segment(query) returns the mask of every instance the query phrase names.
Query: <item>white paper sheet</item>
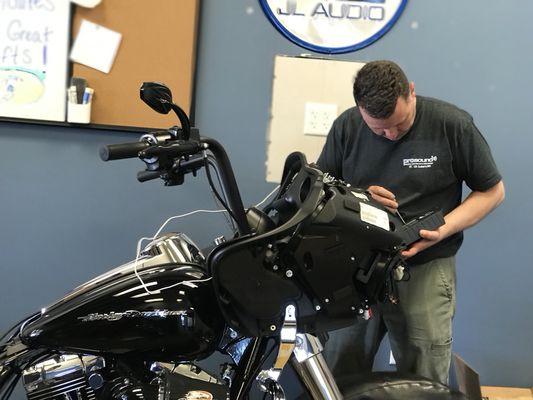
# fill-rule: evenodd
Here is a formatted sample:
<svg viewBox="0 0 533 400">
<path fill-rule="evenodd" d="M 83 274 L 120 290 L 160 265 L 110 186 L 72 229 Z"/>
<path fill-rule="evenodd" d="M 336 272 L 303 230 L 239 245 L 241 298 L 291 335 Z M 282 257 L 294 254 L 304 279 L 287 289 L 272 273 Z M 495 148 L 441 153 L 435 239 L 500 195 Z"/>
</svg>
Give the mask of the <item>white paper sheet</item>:
<svg viewBox="0 0 533 400">
<path fill-rule="evenodd" d="M 390 230 L 389 220 L 388 216 L 386 212 L 377 208 L 361 202 L 360 205 L 360 215 L 362 221 L 382 228 L 388 231 Z"/>
<path fill-rule="evenodd" d="M 74 3 L 80 6 L 88 8 L 93 8 L 98 5 L 101 1 L 102 0 L 70 0 Z"/>
<path fill-rule="evenodd" d="M 110 72 L 120 44 L 122 36 L 121 34 L 99 25 L 86 20 L 82 20 L 79 32 L 75 40 L 70 56 L 71 60 L 99 70 L 106 73 Z"/>
</svg>

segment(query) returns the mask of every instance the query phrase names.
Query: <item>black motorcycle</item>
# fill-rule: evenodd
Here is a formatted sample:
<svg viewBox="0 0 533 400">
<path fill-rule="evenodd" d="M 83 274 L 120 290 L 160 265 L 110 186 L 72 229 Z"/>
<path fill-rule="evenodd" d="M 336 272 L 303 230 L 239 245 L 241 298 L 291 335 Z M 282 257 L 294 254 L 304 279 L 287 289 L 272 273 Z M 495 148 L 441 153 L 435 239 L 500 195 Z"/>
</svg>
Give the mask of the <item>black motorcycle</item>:
<svg viewBox="0 0 533 400">
<path fill-rule="evenodd" d="M 410 380 L 394 375 L 375 375 L 353 383 L 353 388 L 341 393 L 322 356 L 319 337 L 369 316 L 370 305 L 379 301 L 396 301 L 395 287 L 407 273 L 399 253 L 419 238 L 418 229 L 433 229 L 443 223 L 441 213 L 430 213 L 406 224 L 377 203 L 365 192 L 327 175 L 308 163 L 302 153 L 293 153 L 286 160 L 280 187 L 273 200 L 264 208 L 244 208 L 229 160 L 223 148 L 216 140 L 200 136 L 182 109 L 173 104 L 170 91 L 162 84 L 146 83 L 141 87 L 141 98 L 159 113 L 176 112 L 181 127 L 144 134 L 139 142 L 105 146 L 99 153 L 104 161 L 138 157 L 146 164 L 146 169 L 138 174 L 138 181 L 162 179 L 167 186 L 181 185 L 186 175 L 204 169 L 211 186 L 234 223 L 236 233 L 230 238 L 219 237 L 207 257 L 184 233 L 171 233 L 160 236 L 145 247 L 136 259 L 87 282 L 53 304 L 17 324 L 3 336 L 0 346 L 0 399 L 8 399 L 21 378 L 28 399 L 120 399 L 242 400 L 248 398 L 255 384 L 264 392 L 264 398 L 286 399 L 278 379 L 288 362 L 292 364 L 310 399 L 461 398 L 442 385 L 425 380 Z M 217 351 L 228 356 L 217 375 L 202 370 L 197 363 Z M 220 188 L 215 187 L 213 172 L 219 178 Z"/>
</svg>

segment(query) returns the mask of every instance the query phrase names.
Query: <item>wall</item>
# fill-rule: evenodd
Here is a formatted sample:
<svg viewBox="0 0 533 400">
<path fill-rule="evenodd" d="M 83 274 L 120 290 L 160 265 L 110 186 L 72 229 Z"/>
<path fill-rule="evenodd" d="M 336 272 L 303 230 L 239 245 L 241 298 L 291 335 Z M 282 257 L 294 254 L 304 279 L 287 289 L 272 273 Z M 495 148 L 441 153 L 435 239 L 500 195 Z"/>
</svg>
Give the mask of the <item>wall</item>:
<svg viewBox="0 0 533 400">
<path fill-rule="evenodd" d="M 418 93 L 451 101 L 471 112 L 492 148 L 507 187 L 507 201 L 480 225 L 467 232 L 465 243 L 458 258 L 458 307 L 455 322 L 455 349 L 481 373 L 482 384 L 531 386 L 533 379 L 533 348 L 530 344 L 533 322 L 530 267 L 533 251 L 529 229 L 533 222 L 528 203 L 533 196 L 530 173 L 533 166 L 529 153 L 533 143 L 528 131 L 532 100 L 531 49 L 533 3 L 517 0 L 487 2 L 480 0 L 461 1 L 411 0 L 399 21 L 388 34 L 367 49 L 334 58 L 361 61 L 388 58 L 400 63 L 414 82 Z M 138 184 L 134 174 L 143 166 L 136 160 L 104 163 L 97 158 L 99 144 L 128 141 L 137 138 L 134 134 L 0 122 L 0 187 L 1 255 L 0 329 L 4 329 L 24 314 L 39 308 L 96 274 L 133 257 L 137 237 L 152 233 L 167 216 L 203 207 L 214 208 L 204 177 L 190 179 L 187 185 L 177 188 L 165 188 L 154 182 Z M 226 145 L 240 183 L 245 204 L 258 202 L 273 187 L 264 182 L 265 134 L 268 125 L 274 55 L 309 53 L 286 41 L 267 21 L 256 0 L 228 1 L 204 0 L 201 19 L 196 112 L 196 122 L 203 135 L 216 137 Z M 222 217 L 197 216 L 172 225 L 173 229 L 187 232 L 203 245 L 226 228 Z"/>
</svg>

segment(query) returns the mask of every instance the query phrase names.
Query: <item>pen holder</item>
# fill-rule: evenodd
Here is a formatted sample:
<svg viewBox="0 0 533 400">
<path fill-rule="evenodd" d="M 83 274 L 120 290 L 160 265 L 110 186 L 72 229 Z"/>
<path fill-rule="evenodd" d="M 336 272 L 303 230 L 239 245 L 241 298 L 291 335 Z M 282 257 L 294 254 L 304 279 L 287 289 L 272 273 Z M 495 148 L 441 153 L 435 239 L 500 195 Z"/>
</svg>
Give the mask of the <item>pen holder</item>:
<svg viewBox="0 0 533 400">
<path fill-rule="evenodd" d="M 90 123 L 91 111 L 91 106 L 92 102 L 85 104 L 81 104 L 70 102 L 68 102 L 67 121 L 71 123 L 79 123 L 86 124 Z"/>
</svg>

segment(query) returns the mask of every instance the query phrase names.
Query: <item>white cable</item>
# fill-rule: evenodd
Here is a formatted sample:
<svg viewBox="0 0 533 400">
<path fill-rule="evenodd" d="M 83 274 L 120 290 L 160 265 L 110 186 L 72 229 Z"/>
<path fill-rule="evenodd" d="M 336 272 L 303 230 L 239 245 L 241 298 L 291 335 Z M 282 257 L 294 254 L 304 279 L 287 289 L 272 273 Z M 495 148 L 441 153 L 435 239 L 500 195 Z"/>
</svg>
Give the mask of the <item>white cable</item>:
<svg viewBox="0 0 533 400">
<path fill-rule="evenodd" d="M 224 209 L 220 210 L 205 210 L 201 209 L 168 218 L 160 227 L 152 237 L 141 237 L 137 243 L 136 254 L 134 265 L 134 271 L 135 275 L 141 284 L 146 293 L 150 294 L 157 294 L 164 290 L 175 287 L 182 284 L 202 282 L 209 281 L 212 277 L 200 280 L 192 280 L 180 282 L 160 289 L 154 292 L 149 289 L 138 272 L 138 262 L 141 252 L 142 242 L 146 240 L 152 241 L 156 239 L 167 224 L 173 220 L 193 215 L 199 213 L 223 213 L 228 211 Z M 281 185 L 278 185 L 259 203 L 255 206 L 257 207 L 261 206 Z"/>
<path fill-rule="evenodd" d="M 275 192 L 279 189 L 280 185 L 277 185 L 261 202 L 255 205 L 255 207 L 259 207 L 260 206 Z"/>
<path fill-rule="evenodd" d="M 191 212 L 168 218 L 161 226 L 154 235 L 153 237 L 141 237 L 137 243 L 136 253 L 136 257 L 134 265 L 134 271 L 135 275 L 141 284 L 145 291 L 149 294 L 156 294 L 161 291 L 181 284 L 190 283 L 200 282 L 209 280 L 210 278 L 203 280 L 196 280 L 186 281 L 180 282 L 174 285 L 160 289 L 156 292 L 150 291 L 143 280 L 138 272 L 138 262 L 140 255 L 142 243 L 145 240 L 152 240 L 156 239 L 164 228 L 170 221 L 188 216 L 199 213 L 217 213 L 228 212 L 225 210 L 196 210 Z"/>
</svg>

